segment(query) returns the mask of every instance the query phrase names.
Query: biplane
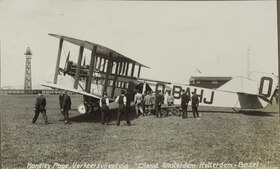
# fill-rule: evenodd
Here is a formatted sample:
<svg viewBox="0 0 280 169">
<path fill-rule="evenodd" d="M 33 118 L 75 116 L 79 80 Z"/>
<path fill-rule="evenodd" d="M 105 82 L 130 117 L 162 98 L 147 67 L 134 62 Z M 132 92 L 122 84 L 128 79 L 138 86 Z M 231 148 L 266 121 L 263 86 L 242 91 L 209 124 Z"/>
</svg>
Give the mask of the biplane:
<svg viewBox="0 0 280 169">
<path fill-rule="evenodd" d="M 120 90 L 126 89 L 128 93 L 133 95 L 136 89 L 140 90 L 143 93 L 147 91 L 156 91 L 160 90 L 164 93 L 169 90 L 173 94 L 175 105 L 180 105 L 182 90 L 185 90 L 189 96 L 193 92 L 197 94 L 201 105 L 206 106 L 225 107 L 241 109 L 254 109 L 266 107 L 272 100 L 273 95 L 278 84 L 278 77 L 273 74 L 256 72 L 252 72 L 248 78 L 239 76 L 234 78 L 219 88 L 214 90 L 210 89 L 163 81 L 143 78 L 141 77 L 141 68 L 149 68 L 149 67 L 104 46 L 94 43 L 65 36 L 54 34 L 49 34 L 49 35 L 59 39 L 59 45 L 57 58 L 54 77 L 52 82 L 48 82 L 41 84 L 44 86 L 56 89 L 65 90 L 83 95 L 84 101 L 78 108 L 79 113 L 91 112 L 98 109 L 99 102 L 103 92 L 106 91 L 111 101 L 118 95 L 120 94 Z M 69 61 L 70 53 L 68 53 L 64 68 L 60 68 L 61 54 L 64 41 L 73 44 L 79 48 L 79 52 L 77 62 Z M 82 64 L 84 50 L 88 50 L 91 54 L 89 64 Z M 71 82 L 63 83 L 67 77 L 73 80 Z"/>
</svg>

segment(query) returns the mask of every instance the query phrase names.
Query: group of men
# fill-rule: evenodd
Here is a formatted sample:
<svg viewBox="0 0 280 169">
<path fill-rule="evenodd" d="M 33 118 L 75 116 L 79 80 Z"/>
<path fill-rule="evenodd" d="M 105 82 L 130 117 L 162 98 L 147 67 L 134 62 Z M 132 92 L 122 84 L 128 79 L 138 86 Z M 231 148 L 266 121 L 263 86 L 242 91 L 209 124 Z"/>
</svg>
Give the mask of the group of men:
<svg viewBox="0 0 280 169">
<path fill-rule="evenodd" d="M 188 117 L 187 112 L 188 105 L 191 99 L 192 103 L 192 109 L 194 118 L 199 118 L 198 107 L 199 103 L 198 94 L 197 96 L 195 92 L 192 92 L 192 96 L 190 99 L 190 97 L 186 92 L 185 90 L 182 90 L 181 101 L 182 114 L 182 118 L 186 118 Z M 155 103 L 156 117 L 162 117 L 161 109 L 162 105 L 164 102 L 164 97 L 160 90 L 156 92 L 155 99 Z M 168 106 L 173 106 L 174 104 L 174 97 L 171 93 L 171 91 L 167 91 L 166 101 Z"/>
<path fill-rule="evenodd" d="M 183 92 L 181 96 L 181 102 L 182 114 L 182 118 L 188 118 L 187 111 L 188 105 L 190 100 L 190 96 L 187 94 L 185 90 L 181 91 Z M 194 118 L 199 118 L 198 108 L 199 104 L 199 102 L 198 95 L 194 92 L 192 92 L 192 96 L 191 98 L 192 104 L 191 102 L 192 106 L 192 110 Z"/>
<path fill-rule="evenodd" d="M 153 109 L 155 112 L 155 116 L 158 118 L 162 117 L 161 109 L 165 99 L 160 89 L 154 95 L 153 91 L 148 91 L 143 94 L 141 94 L 139 90 L 136 90 L 136 93 L 134 97 L 134 103 L 136 115 L 137 118 L 140 114 L 140 113 L 144 116 L 152 113 Z M 184 89 L 181 98 L 182 118 L 187 118 L 188 117 L 187 112 L 188 105 L 191 100 L 192 102 L 192 109 L 194 118 L 199 118 L 198 108 L 199 102 L 198 96 L 193 91 L 191 99 Z M 124 115 L 126 119 L 128 125 L 130 125 L 130 122 L 128 113 L 129 113 L 131 109 L 130 104 L 130 99 L 128 99 L 124 90 L 122 90 L 121 95 L 117 97 L 115 101 L 119 104 L 117 119 L 117 126 L 121 125 L 120 124 L 120 118 L 123 114 Z M 106 91 L 100 101 L 100 105 L 101 109 L 102 117 L 101 123 L 103 124 L 107 123 L 108 124 L 110 120 L 109 109 L 109 100 L 107 96 L 107 95 Z M 166 101 L 168 106 L 173 106 L 174 104 L 174 97 L 171 93 L 171 91 L 167 91 Z"/>
<path fill-rule="evenodd" d="M 143 96 L 138 89 L 134 97 L 134 102 L 137 118 L 140 114 L 140 111 L 144 115 L 148 115 L 154 110 L 157 118 L 162 117 L 161 109 L 165 99 L 160 89 L 155 94 L 151 91 L 146 92 Z M 128 125 L 132 125 L 129 118 L 129 112 L 131 111 L 130 98 L 124 90 L 121 90 L 121 94 L 117 97 L 115 101 L 118 105 L 117 126 L 120 126 L 121 117 L 124 116 Z M 197 95 L 193 92 L 192 98 L 183 90 L 181 97 L 181 101 L 182 115 L 183 119 L 188 117 L 187 112 L 188 105 L 191 99 L 192 103 L 192 109 L 194 118 L 199 118 L 198 108 L 199 100 Z M 69 95 L 68 95 L 66 91 L 62 91 L 59 96 L 59 103 L 64 123 L 67 124 L 69 123 L 69 111 L 71 108 L 71 99 Z M 36 98 L 34 112 L 35 110 L 35 115 L 31 123 L 35 123 L 40 113 L 41 113 L 46 124 L 48 124 L 46 113 L 46 98 L 42 95 L 42 91 L 39 91 L 39 96 Z M 107 125 L 110 121 L 109 99 L 106 92 L 104 92 L 102 98 L 100 99 L 101 117 L 101 122 L 104 126 L 105 122 Z M 169 90 L 167 93 L 166 101 L 168 106 L 174 105 L 174 97 Z"/>
<path fill-rule="evenodd" d="M 32 121 L 33 124 L 37 122 L 36 121 L 40 113 L 42 114 L 45 124 L 49 124 L 48 119 L 46 113 L 46 98 L 42 95 L 42 91 L 38 91 L 38 96 L 35 101 L 35 105 L 34 110 L 35 114 Z M 62 91 L 59 96 L 59 103 L 61 111 L 61 115 L 62 114 L 64 118 L 63 120 L 65 124 L 68 124 L 69 122 L 69 111 L 71 108 L 71 99 L 69 95 L 68 95 L 66 91 Z"/>
<path fill-rule="evenodd" d="M 137 118 L 141 112 L 143 116 L 150 114 L 153 109 L 156 100 L 155 95 L 153 92 L 154 91 L 148 91 L 142 95 L 138 89 L 137 92 L 135 96 L 134 97 L 134 102 Z"/>
<path fill-rule="evenodd" d="M 117 122 L 117 126 L 119 126 L 120 125 L 121 117 L 124 116 L 126 120 L 128 126 L 129 125 L 130 127 L 131 123 L 129 117 L 130 108 L 130 104 L 129 97 L 126 96 L 125 94 L 126 94 L 124 90 L 121 90 L 121 95 L 118 96 L 115 101 L 119 105 L 118 107 Z M 101 99 L 100 99 L 101 117 L 101 123 L 102 125 L 107 124 L 110 122 L 110 116 L 109 103 L 109 99 L 107 95 L 107 92 L 104 92 Z"/>
</svg>

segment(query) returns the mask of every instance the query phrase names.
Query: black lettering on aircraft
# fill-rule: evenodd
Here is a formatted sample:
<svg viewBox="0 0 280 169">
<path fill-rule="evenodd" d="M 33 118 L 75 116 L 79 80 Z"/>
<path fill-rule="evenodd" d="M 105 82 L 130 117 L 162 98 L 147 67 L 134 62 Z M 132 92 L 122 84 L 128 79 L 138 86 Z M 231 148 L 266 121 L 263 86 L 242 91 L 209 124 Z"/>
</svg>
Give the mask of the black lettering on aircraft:
<svg viewBox="0 0 280 169">
<path fill-rule="evenodd" d="M 214 91 L 211 92 L 211 97 L 210 101 L 207 101 L 205 97 L 203 101 L 205 104 L 212 104 L 213 102 L 214 95 Z"/>
<path fill-rule="evenodd" d="M 157 83 L 156 86 L 155 91 L 161 90 L 164 94 L 165 88 L 165 84 L 161 83 Z"/>
<path fill-rule="evenodd" d="M 183 87 L 174 85 L 173 87 L 173 91 L 172 92 L 175 99 L 180 99 L 181 97 L 182 88 Z"/>
<path fill-rule="evenodd" d="M 271 95 L 272 89 L 273 79 L 269 77 L 262 77 L 260 83 L 260 85 L 259 94 L 265 96 L 265 97 L 269 97 Z M 266 81 L 268 81 L 268 86 L 265 85 L 264 87 L 265 80 Z M 263 93 L 265 88 L 267 87 L 267 92 L 265 93 Z"/>
<path fill-rule="evenodd" d="M 195 88 L 194 89 L 192 92 L 193 92 L 197 94 L 199 98 L 199 102 L 202 103 L 202 102 L 206 104 L 212 104 L 214 100 L 215 91 L 211 91 L 211 95 L 210 98 L 205 98 L 204 95 L 204 90 L 202 89 L 200 89 L 200 93 L 198 95 L 198 90 L 199 89 Z M 174 99 L 181 99 L 182 89 L 183 89 L 182 86 L 174 85 L 173 86 L 172 93 L 174 97 Z M 161 83 L 157 83 L 155 89 L 156 91 L 161 90 L 164 94 L 165 90 L 165 84 Z M 191 97 L 191 91 L 191 90 L 188 86 L 186 89 L 186 94 Z"/>
<path fill-rule="evenodd" d="M 209 98 L 205 98 L 204 95 L 204 90 L 202 89 L 200 90 L 200 94 L 198 94 L 198 92 L 197 87 L 196 89 L 195 87 L 193 92 L 197 94 L 199 98 L 200 103 L 211 104 L 213 103 L 214 97 L 215 92 L 213 91 L 211 91 L 211 95 L 209 100 Z M 181 97 L 182 87 L 180 86 L 174 85 L 173 88 L 172 92 L 175 99 L 181 99 Z M 186 90 L 186 94 L 191 97 L 191 91 L 189 87 L 187 87 Z"/>
<path fill-rule="evenodd" d="M 208 99 L 202 96 L 204 96 L 204 90 L 202 89 L 200 90 L 200 94 L 197 94 L 197 90 L 198 92 L 197 87 L 196 89 L 195 87 L 193 92 L 198 95 L 200 103 L 202 103 L 203 100 L 203 103 L 208 104 L 212 104 L 214 99 L 214 95 L 215 93 L 216 92 L 212 91 L 211 94 L 210 100 L 206 100 Z M 191 94 L 190 90 L 189 86 L 186 90 L 187 93 L 190 97 L 190 92 Z"/>
</svg>

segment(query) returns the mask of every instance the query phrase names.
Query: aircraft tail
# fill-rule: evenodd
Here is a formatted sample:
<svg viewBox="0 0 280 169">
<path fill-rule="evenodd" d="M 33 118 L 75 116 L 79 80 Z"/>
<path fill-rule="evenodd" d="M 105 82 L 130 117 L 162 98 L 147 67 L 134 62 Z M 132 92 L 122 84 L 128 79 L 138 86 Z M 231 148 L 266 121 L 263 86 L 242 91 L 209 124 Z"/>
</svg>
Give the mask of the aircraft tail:
<svg viewBox="0 0 280 169">
<path fill-rule="evenodd" d="M 249 76 L 250 79 L 257 82 L 258 86 L 258 96 L 264 100 L 270 102 L 271 104 L 273 96 L 276 89 L 278 85 L 278 76 L 275 75 L 271 73 L 253 72 L 251 72 Z"/>
<path fill-rule="evenodd" d="M 275 91 L 278 85 L 278 78 L 276 75 L 267 73 L 255 72 L 251 72 L 249 76 L 249 78 L 239 76 L 234 78 L 219 88 L 218 89 L 218 90 L 230 92 L 238 93 L 239 99 L 240 104 L 241 108 L 259 108 L 266 107 L 268 103 L 272 103 L 272 99 Z"/>
</svg>

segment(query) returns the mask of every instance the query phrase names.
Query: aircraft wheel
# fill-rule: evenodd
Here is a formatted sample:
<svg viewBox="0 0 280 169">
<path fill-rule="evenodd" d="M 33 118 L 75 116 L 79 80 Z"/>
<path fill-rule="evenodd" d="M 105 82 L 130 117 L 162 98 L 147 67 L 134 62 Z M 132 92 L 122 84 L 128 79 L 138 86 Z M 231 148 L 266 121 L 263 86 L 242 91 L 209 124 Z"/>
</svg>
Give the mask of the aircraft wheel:
<svg viewBox="0 0 280 169">
<path fill-rule="evenodd" d="M 172 108 L 172 110 L 171 111 L 173 116 L 180 116 L 180 111 L 176 108 Z"/>
<path fill-rule="evenodd" d="M 163 109 L 161 109 L 161 113 L 163 117 L 166 117 L 168 113 L 168 111 Z"/>
<path fill-rule="evenodd" d="M 79 105 L 77 109 L 80 114 L 85 114 L 86 112 L 86 107 L 83 103 Z"/>
</svg>

